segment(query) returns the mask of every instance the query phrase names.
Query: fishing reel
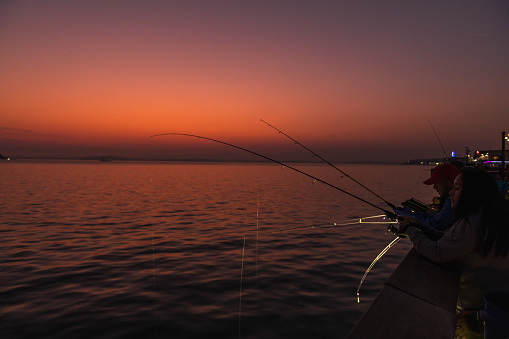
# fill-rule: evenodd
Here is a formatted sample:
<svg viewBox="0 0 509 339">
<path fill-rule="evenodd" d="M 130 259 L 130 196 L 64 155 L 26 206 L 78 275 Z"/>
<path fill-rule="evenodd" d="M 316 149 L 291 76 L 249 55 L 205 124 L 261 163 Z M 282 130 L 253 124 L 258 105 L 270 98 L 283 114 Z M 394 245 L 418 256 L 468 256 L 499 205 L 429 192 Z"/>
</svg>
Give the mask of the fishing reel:
<svg viewBox="0 0 509 339">
<path fill-rule="evenodd" d="M 403 202 L 402 206 L 409 208 L 410 210 L 414 212 L 429 213 L 436 213 L 436 210 L 434 210 L 434 206 L 438 205 L 440 202 L 440 198 L 435 197 L 433 200 L 433 204 L 431 206 L 420 201 L 414 198 L 409 199 Z"/>
<path fill-rule="evenodd" d="M 406 235 L 405 234 L 400 232 L 398 226 L 397 228 L 394 224 L 394 222 L 399 222 L 400 219 L 396 213 L 385 211 L 386 216 L 390 221 L 391 219 L 392 223 L 389 223 L 387 227 L 387 232 L 388 232 L 399 237 L 406 237 Z"/>
</svg>

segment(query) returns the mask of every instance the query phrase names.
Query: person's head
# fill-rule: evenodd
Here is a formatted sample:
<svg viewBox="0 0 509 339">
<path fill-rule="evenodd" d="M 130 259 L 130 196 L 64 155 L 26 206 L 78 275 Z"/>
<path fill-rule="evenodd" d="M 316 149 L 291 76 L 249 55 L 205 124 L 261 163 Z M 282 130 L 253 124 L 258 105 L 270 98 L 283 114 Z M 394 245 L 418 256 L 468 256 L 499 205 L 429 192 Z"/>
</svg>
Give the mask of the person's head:
<svg viewBox="0 0 509 339">
<path fill-rule="evenodd" d="M 433 188 L 439 193 L 440 197 L 445 197 L 453 187 L 455 178 L 460 172 L 457 167 L 451 164 L 443 164 L 434 168 L 431 177 L 423 182 L 424 184 L 429 185 L 433 185 Z"/>
<path fill-rule="evenodd" d="M 488 173 L 482 169 L 465 167 L 455 179 L 454 186 L 450 192 L 451 200 L 451 205 L 454 210 L 454 221 L 467 217 L 467 215 L 481 212 L 481 217 L 478 238 L 478 250 L 481 255 L 486 256 L 494 247 L 496 255 L 507 255 L 509 251 L 509 204 L 500 194 L 496 180 Z"/>
<path fill-rule="evenodd" d="M 460 174 L 454 179 L 454 183 L 449 193 L 449 195 L 451 199 L 451 207 L 454 209 L 457 205 L 462 191 L 463 181 L 462 174 Z"/>
<path fill-rule="evenodd" d="M 454 179 L 454 186 L 449 193 L 451 197 L 451 206 L 456 210 L 465 210 L 466 213 L 470 213 L 482 208 L 491 206 L 495 201 L 499 199 L 499 193 L 498 186 L 494 178 L 488 173 L 483 170 L 469 167 L 463 169 L 459 175 Z"/>
</svg>

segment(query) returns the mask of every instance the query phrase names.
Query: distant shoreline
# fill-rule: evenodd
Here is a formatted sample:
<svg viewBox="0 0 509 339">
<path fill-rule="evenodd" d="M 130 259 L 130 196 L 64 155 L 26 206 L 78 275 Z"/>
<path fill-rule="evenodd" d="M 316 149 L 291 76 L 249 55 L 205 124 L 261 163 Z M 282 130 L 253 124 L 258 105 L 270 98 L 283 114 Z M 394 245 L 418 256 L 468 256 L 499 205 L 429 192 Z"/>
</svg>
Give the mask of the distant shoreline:
<svg viewBox="0 0 509 339">
<path fill-rule="evenodd" d="M 5 162 L 12 161 L 63 161 L 104 162 L 158 162 L 181 163 L 239 163 L 268 164 L 273 162 L 265 160 L 242 160 L 206 159 L 197 158 L 193 159 L 186 159 L 182 158 L 176 159 L 154 158 L 133 158 L 109 156 L 90 156 L 86 157 L 32 157 L 10 158 L 10 160 L 5 160 Z M 441 159 L 436 159 L 418 159 L 400 162 L 398 161 L 355 161 L 333 162 L 339 164 L 349 164 L 396 165 L 434 165 L 444 161 Z M 322 161 L 310 161 L 288 160 L 281 160 L 282 163 L 295 164 L 313 164 L 318 165 L 322 164 L 327 165 Z"/>
</svg>

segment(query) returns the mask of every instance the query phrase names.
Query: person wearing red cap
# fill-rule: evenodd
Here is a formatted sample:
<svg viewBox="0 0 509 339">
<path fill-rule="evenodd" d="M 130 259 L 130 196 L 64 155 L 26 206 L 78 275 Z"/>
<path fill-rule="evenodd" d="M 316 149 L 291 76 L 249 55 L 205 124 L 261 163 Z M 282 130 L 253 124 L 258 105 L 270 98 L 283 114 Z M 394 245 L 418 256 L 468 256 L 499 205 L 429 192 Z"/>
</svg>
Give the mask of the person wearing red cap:
<svg viewBox="0 0 509 339">
<path fill-rule="evenodd" d="M 454 180 L 460 172 L 457 167 L 451 164 L 441 164 L 433 169 L 431 177 L 423 181 L 424 184 L 429 185 L 433 185 L 433 187 L 438 193 L 440 197 L 439 212 L 437 213 L 429 213 L 412 211 L 408 208 L 396 208 L 395 213 L 400 217 L 406 219 L 407 222 L 418 222 L 426 226 L 431 230 L 428 231 L 436 236 L 434 237 L 440 237 L 443 232 L 452 225 L 453 215 L 453 210 L 451 206 L 451 200 L 449 196 L 449 193 L 454 186 Z"/>
</svg>

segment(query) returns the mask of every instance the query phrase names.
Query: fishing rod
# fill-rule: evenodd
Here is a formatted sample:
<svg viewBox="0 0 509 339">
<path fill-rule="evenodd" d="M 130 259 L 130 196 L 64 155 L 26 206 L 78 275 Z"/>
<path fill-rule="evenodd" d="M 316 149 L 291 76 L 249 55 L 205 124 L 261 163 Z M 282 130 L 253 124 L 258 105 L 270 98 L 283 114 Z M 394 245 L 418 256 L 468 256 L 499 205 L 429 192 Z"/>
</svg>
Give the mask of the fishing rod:
<svg viewBox="0 0 509 339">
<path fill-rule="evenodd" d="M 259 119 L 270 127 L 271 127 L 291 140 L 296 144 L 302 147 L 310 152 L 316 157 L 320 159 L 356 183 L 374 195 L 385 203 L 390 207 L 393 209 L 397 208 L 393 204 L 387 201 L 371 190 L 340 169 L 313 151 L 299 142 L 280 130 L 262 119 Z"/>
<path fill-rule="evenodd" d="M 428 120 L 432 129 L 433 129 L 435 135 L 443 151 L 445 156 L 445 160 L 448 161 L 448 156 L 446 152 L 438 135 L 432 123 L 431 124 L 431 120 Z"/>
<path fill-rule="evenodd" d="M 346 220 L 340 223 L 336 222 L 325 223 L 298 227 L 288 228 L 278 230 L 268 231 L 262 232 L 262 234 L 268 233 L 273 234 L 280 233 L 284 233 L 292 231 L 297 231 L 309 229 L 319 229 L 337 227 L 342 226 L 346 226 L 358 224 L 396 224 L 398 221 L 363 221 L 366 219 L 380 218 L 387 217 L 384 213 L 383 215 L 372 216 L 368 217 L 356 218 Z"/>
<path fill-rule="evenodd" d="M 399 236 L 398 236 L 388 244 L 378 255 L 373 261 L 366 271 L 365 272 L 358 286 L 357 291 L 357 303 L 360 303 L 360 290 L 363 283 L 368 274 L 371 270 L 372 268 L 385 253 L 391 248 L 399 242 L 399 240 L 403 237 Z"/>
<path fill-rule="evenodd" d="M 249 153 L 281 165 L 306 176 L 344 193 L 377 209 L 382 211 L 392 220 L 396 219 L 397 215 L 394 213 L 386 210 L 366 200 L 344 190 L 336 186 L 316 177 L 291 166 L 258 153 L 255 152 L 242 147 L 218 140 L 206 137 L 191 134 L 183 133 L 160 133 L 162 134 L 151 135 L 150 138 L 169 135 L 184 136 L 207 140 L 218 143 L 238 149 Z"/>
</svg>

